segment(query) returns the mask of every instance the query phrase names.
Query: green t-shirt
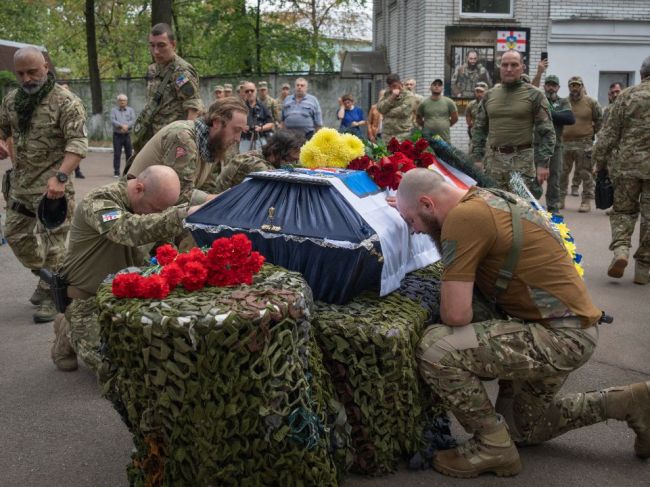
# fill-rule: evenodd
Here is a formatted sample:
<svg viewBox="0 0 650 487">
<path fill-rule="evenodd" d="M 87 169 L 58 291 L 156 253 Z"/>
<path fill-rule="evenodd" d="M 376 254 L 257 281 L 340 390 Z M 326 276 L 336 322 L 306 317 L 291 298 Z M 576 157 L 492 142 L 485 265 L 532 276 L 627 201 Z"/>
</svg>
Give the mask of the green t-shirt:
<svg viewBox="0 0 650 487">
<path fill-rule="evenodd" d="M 417 110 L 417 115 L 423 118 L 424 123 L 423 128 L 423 134 L 426 136 L 438 135 L 448 142 L 450 142 L 450 116 L 458 110 L 454 102 L 448 97 L 442 96 L 436 100 L 429 97 L 422 101 Z"/>
</svg>

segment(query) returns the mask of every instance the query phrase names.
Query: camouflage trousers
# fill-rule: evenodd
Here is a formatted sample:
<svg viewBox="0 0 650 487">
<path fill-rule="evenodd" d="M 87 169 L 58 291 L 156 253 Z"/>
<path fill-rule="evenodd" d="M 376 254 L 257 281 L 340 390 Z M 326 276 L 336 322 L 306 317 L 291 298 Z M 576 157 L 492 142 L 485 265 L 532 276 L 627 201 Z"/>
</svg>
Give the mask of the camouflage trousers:
<svg viewBox="0 0 650 487">
<path fill-rule="evenodd" d="M 65 318 L 62 324 L 62 332 L 66 334 L 69 341 L 78 357 L 94 372 L 99 373 L 102 361 L 99 353 L 100 337 L 100 329 L 98 321 L 98 309 L 95 296 L 85 299 L 73 299 L 65 312 Z"/>
<path fill-rule="evenodd" d="M 622 247 L 631 248 L 631 241 L 637 219 L 640 214 L 640 225 L 639 246 L 634 255 L 635 259 L 646 264 L 650 264 L 650 179 L 642 179 L 618 176 L 614 181 L 614 197 L 613 212 L 610 216 L 612 239 L 610 246 L 610 250 Z"/>
<path fill-rule="evenodd" d="M 468 432 L 473 433 L 495 424 L 498 420 L 497 412 L 489 399 L 481 380 L 500 379 L 503 383 L 497 403 L 511 404 L 511 412 L 500 411 L 508 422 L 513 437 L 521 444 L 536 444 L 562 434 L 570 430 L 606 420 L 601 393 L 590 393 L 557 395 L 569 373 L 587 362 L 595 349 L 597 341 L 597 329 L 557 328 L 550 329 L 541 324 L 507 320 L 493 319 L 458 327 L 435 325 L 427 328 L 418 346 L 417 357 L 422 377 Z"/>
<path fill-rule="evenodd" d="M 546 193 L 546 197 L 545 195 L 547 209 L 555 211 L 559 210 L 560 198 L 560 180 L 562 173 L 562 146 L 557 144 L 553 154 L 549 162 L 549 176 L 547 180 Z"/>
<path fill-rule="evenodd" d="M 564 198 L 568 192 L 568 178 L 574 168 L 574 173 L 572 183 L 572 188 L 578 189 L 581 182 L 583 187 L 582 192 L 582 201 L 594 199 L 595 181 L 593 174 L 592 151 L 592 140 L 590 138 L 574 141 L 564 142 L 563 163 L 560 184 L 561 197 Z"/>
<path fill-rule="evenodd" d="M 5 230 L 5 236 L 13 252 L 22 264 L 33 271 L 37 271 L 43 267 L 53 270 L 57 269 L 61 266 L 65 251 L 67 238 L 71 220 L 75 207 L 74 194 L 65 193 L 68 203 L 68 211 L 65 223 L 54 230 L 47 230 L 37 218 L 24 215 L 7 207 Z M 36 213 L 40 197 L 28 201 L 20 201 L 30 210 Z M 10 196 L 11 200 L 17 201 Z"/>
<path fill-rule="evenodd" d="M 537 180 L 536 170 L 534 162 L 534 151 L 532 148 L 514 152 L 508 154 L 497 152 L 488 147 L 484 160 L 484 168 L 486 175 L 490 177 L 496 182 L 497 188 L 511 192 L 510 181 L 512 174 L 516 172 L 520 173 L 529 190 L 536 198 L 540 198 L 542 194 L 542 189 Z"/>
</svg>

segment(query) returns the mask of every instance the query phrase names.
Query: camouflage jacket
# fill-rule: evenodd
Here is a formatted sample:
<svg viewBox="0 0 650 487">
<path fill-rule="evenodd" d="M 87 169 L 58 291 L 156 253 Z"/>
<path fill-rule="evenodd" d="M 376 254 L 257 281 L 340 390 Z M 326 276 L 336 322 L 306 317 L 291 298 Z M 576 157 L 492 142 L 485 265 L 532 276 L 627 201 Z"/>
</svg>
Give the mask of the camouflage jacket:
<svg viewBox="0 0 650 487">
<path fill-rule="evenodd" d="M 130 169 L 129 174 L 136 176 L 149 166 L 160 164 L 172 167 L 178 175 L 181 183 L 181 194 L 179 202 L 189 202 L 194 188 L 210 193 L 216 193 L 215 181 L 221 169 L 221 164 L 217 162 L 206 161 L 201 157 L 197 141 L 197 135 L 196 122 L 183 120 L 171 123 L 155 134 L 136 156 Z"/>
<path fill-rule="evenodd" d="M 480 102 L 479 100 L 474 99 L 467 105 L 466 110 L 466 117 L 467 119 L 468 115 L 471 120 L 473 124 L 475 120 L 477 115 L 477 114 Z"/>
<path fill-rule="evenodd" d="M 383 97 L 377 104 L 377 109 L 383 116 L 383 122 L 382 135 L 385 140 L 389 140 L 393 137 L 403 138 L 407 136 L 414 126 L 414 117 L 413 119 L 414 108 L 417 101 L 411 92 L 403 88 L 399 96 L 395 100 L 391 99 L 391 93 L 388 89 Z"/>
<path fill-rule="evenodd" d="M 144 214 L 136 214 L 131 210 L 127 194 L 127 180 L 120 181 L 96 188 L 88 193 L 77 207 L 72 220 L 67 251 L 64 259 L 63 272 L 70 284 L 93 295 L 105 277 L 129 266 L 139 266 L 144 264 L 146 256 L 139 247 L 161 241 L 169 241 L 183 231 L 182 221 L 187 215 L 188 205 L 175 206 L 158 213 Z"/>
<path fill-rule="evenodd" d="M 147 105 L 153 103 L 155 93 L 169 70 L 173 71 L 162 93 L 162 97 L 152 125 L 154 134 L 169 123 L 179 120 L 186 120 L 188 109 L 203 111 L 203 103 L 200 95 L 198 74 L 192 65 L 176 55 L 167 65 L 156 64 L 152 73 L 152 77 L 147 89 Z"/>
<path fill-rule="evenodd" d="M 494 146 L 520 145 L 533 144 L 535 149 L 534 160 L 536 167 L 548 167 L 548 163 L 554 152 L 556 138 L 548 101 L 544 93 L 532 85 L 519 81 L 511 85 L 498 84 L 487 92 L 479 105 L 472 130 L 472 155 L 476 161 L 483 161 L 487 145 Z M 512 116 L 515 102 L 527 114 L 520 113 L 518 117 Z"/>
<path fill-rule="evenodd" d="M 479 82 L 485 82 L 490 87 L 492 86 L 492 82 L 489 73 L 485 67 L 480 64 L 477 64 L 475 69 L 470 69 L 466 63 L 457 67 L 452 76 L 451 83 L 452 95 L 456 97 L 473 98 L 475 86 Z"/>
<path fill-rule="evenodd" d="M 275 169 L 273 165 L 264 159 L 261 150 L 253 150 L 233 157 L 223 169 L 217 178 L 215 192 L 220 193 L 240 183 L 252 172 L 270 170 Z"/>
<path fill-rule="evenodd" d="M 598 169 L 609 167 L 611 173 L 615 176 L 619 175 L 646 179 L 650 178 L 650 76 L 638 85 L 625 89 L 610 107 L 608 118 L 603 128 L 597 135 L 597 139 L 593 148 L 592 157 Z M 619 150 L 615 158 L 611 156 L 615 150 Z"/>
<path fill-rule="evenodd" d="M 265 100 L 258 99 L 260 103 L 264 104 L 271 114 L 273 119 L 274 124 L 278 125 L 281 121 L 281 106 L 277 100 L 269 96 L 267 96 Z"/>
<path fill-rule="evenodd" d="M 64 158 L 65 152 L 73 153 L 85 158 L 88 149 L 85 109 L 80 99 L 68 90 L 56 84 L 51 91 L 41 102 L 34 112 L 31 121 L 31 129 L 26 133 L 20 133 L 18 127 L 18 118 L 15 108 L 15 98 L 17 90 L 11 91 L 4 99 L 0 108 L 0 138 L 4 140 L 12 136 L 14 140 L 15 159 L 11 181 L 11 196 L 25 202 L 43 194 L 49 178 L 56 174 Z M 72 191 L 72 185 L 68 181 L 67 190 Z"/>
</svg>

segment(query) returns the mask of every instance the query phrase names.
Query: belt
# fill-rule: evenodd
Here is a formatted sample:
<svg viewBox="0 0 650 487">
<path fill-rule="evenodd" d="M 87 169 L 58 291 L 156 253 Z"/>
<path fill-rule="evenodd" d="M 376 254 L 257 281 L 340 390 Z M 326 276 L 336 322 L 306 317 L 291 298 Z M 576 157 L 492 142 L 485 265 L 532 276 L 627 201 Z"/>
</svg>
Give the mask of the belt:
<svg viewBox="0 0 650 487">
<path fill-rule="evenodd" d="M 24 204 L 15 200 L 11 200 L 8 206 L 11 210 L 31 218 L 36 218 L 36 214 L 32 211 Z"/>
<path fill-rule="evenodd" d="M 530 144 L 522 144 L 524 145 L 512 146 L 492 146 L 491 149 L 496 152 L 506 154 L 510 154 L 516 152 L 524 150 L 529 149 L 533 146 Z"/>
<path fill-rule="evenodd" d="M 92 297 L 96 295 L 84 291 L 74 286 L 68 286 L 67 289 L 67 294 L 69 298 L 76 299 L 80 299 L 84 300 Z"/>
<path fill-rule="evenodd" d="M 567 318 L 556 319 L 548 320 L 545 324 L 545 326 L 552 329 L 564 329 L 568 328 L 583 329 L 581 317 L 569 317 Z"/>
</svg>

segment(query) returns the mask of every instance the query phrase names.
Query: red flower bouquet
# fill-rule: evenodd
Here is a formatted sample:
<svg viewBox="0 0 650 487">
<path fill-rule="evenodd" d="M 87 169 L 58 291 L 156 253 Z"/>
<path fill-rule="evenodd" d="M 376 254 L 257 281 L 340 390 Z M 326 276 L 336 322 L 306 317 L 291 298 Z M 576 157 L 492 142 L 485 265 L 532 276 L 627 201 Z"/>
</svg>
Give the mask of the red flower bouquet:
<svg viewBox="0 0 650 487">
<path fill-rule="evenodd" d="M 378 154 L 380 160 L 376 161 L 367 155 L 352 160 L 346 168 L 354 170 L 365 170 L 379 187 L 383 189 L 388 188 L 397 190 L 403 174 L 417 167 L 426 168 L 436 161 L 435 155 L 429 150 L 429 144 L 426 139 L 420 138 L 414 142 L 410 140 L 406 140 L 400 143 L 396 138 L 392 138 L 384 149 L 382 154 Z M 386 154 L 386 148 L 389 155 L 380 156 Z"/>
<path fill-rule="evenodd" d="M 115 276 L 112 285 L 113 295 L 119 298 L 163 299 L 176 287 L 181 286 L 189 292 L 199 290 L 207 286 L 234 286 L 242 284 L 252 285 L 253 277 L 261 268 L 265 260 L 263 256 L 252 249 L 252 243 L 245 234 L 237 234 L 229 238 L 220 238 L 214 241 L 211 247 L 205 251 L 197 247 L 192 248 L 189 252 L 180 254 L 173 246 L 166 244 L 159 247 L 156 251 L 156 259 L 157 265 L 141 274 L 137 273 L 126 273 Z"/>
</svg>

